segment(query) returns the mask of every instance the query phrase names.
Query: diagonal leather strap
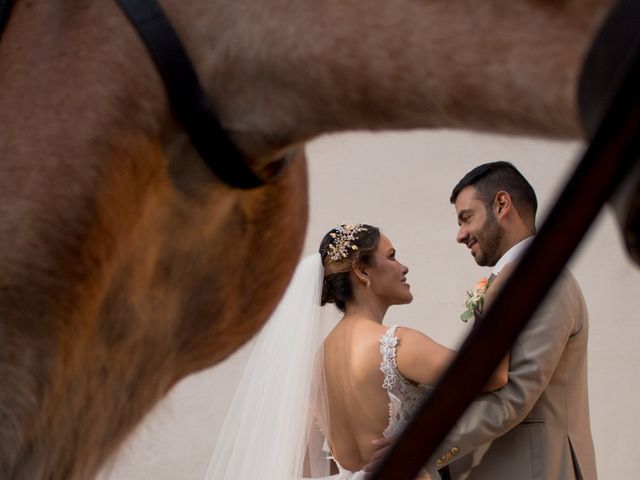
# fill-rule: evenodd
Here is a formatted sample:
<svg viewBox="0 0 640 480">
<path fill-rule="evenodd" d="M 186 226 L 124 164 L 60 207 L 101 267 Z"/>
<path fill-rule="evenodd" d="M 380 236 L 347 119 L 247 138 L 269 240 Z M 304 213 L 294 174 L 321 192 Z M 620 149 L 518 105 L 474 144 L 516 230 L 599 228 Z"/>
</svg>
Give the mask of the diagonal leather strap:
<svg viewBox="0 0 640 480">
<path fill-rule="evenodd" d="M 0 0 L 0 38 L 4 30 L 10 15 L 13 4 L 13 0 Z"/>
<path fill-rule="evenodd" d="M 640 1 L 626 0 L 614 8 L 602 26 L 584 64 L 579 80 L 578 99 L 580 115 L 588 137 L 592 137 L 605 110 L 617 88 L 633 64 L 635 55 L 640 47 Z M 610 202 L 622 230 L 629 256 L 640 266 L 640 167 L 639 165 Z"/>
<path fill-rule="evenodd" d="M 421 468 L 433 455 L 449 431 L 475 397 L 542 301 L 605 203 L 640 157 L 640 48 L 636 48 L 628 70 L 613 92 L 589 147 L 581 161 L 533 242 L 498 295 L 479 327 L 471 333 L 434 391 L 421 406 L 415 417 L 400 436 L 380 468 L 370 478 L 377 480 L 407 480 L 415 478 Z M 622 0 L 621 5 L 632 3 L 638 0 Z"/>
<path fill-rule="evenodd" d="M 198 79 L 197 75 L 180 39 L 158 3 L 154 0 L 116 0 L 135 28 L 146 46 L 164 82 L 171 106 L 176 117 L 187 133 L 192 143 L 203 159 L 218 177 L 231 186 L 244 189 L 249 189 L 261 186 L 264 182 L 246 165 L 244 157 L 232 142 L 217 119 L 212 106 Z"/>
</svg>

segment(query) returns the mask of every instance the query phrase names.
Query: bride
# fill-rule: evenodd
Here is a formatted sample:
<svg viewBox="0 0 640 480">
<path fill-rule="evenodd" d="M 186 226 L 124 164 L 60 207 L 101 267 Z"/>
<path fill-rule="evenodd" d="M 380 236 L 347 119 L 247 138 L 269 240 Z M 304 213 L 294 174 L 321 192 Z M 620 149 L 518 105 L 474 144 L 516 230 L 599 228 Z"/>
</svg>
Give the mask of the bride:
<svg viewBox="0 0 640 480">
<path fill-rule="evenodd" d="M 374 440 L 397 435 L 406 424 L 420 401 L 433 387 L 455 353 L 417 330 L 382 324 L 389 306 L 411 303 L 413 297 L 407 279 L 408 268 L 398 261 L 392 242 L 373 225 L 339 225 L 324 236 L 318 253 L 303 259 L 279 307 L 260 333 L 222 429 L 205 480 L 267 479 L 280 480 L 329 477 L 336 480 L 359 479 L 366 477 L 363 469 L 374 452 Z M 498 389 L 506 384 L 508 359 L 506 357 L 486 385 L 486 390 Z M 333 302 L 342 313 L 342 317 L 332 329 L 319 306 Z"/>
</svg>

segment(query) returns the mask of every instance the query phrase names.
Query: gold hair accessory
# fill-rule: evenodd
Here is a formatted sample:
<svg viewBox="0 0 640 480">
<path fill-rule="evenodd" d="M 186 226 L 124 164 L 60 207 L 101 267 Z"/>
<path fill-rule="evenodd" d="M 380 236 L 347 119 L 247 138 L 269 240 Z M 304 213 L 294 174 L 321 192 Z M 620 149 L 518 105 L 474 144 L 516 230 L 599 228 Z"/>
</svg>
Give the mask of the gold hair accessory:
<svg viewBox="0 0 640 480">
<path fill-rule="evenodd" d="M 360 224 L 347 224 L 336 227 L 334 232 L 329 233 L 333 240 L 328 246 L 327 255 L 331 261 L 337 261 L 348 257 L 351 251 L 357 251 L 358 247 L 351 242 L 356 241 L 356 234 L 363 231 L 368 231 Z"/>
</svg>

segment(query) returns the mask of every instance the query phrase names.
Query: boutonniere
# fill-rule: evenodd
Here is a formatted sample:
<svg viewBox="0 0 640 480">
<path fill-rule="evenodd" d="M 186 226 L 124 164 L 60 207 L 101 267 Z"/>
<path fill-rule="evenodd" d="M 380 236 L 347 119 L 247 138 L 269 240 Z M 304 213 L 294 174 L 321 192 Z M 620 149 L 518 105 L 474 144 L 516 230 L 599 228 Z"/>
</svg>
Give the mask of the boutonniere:
<svg viewBox="0 0 640 480">
<path fill-rule="evenodd" d="M 477 282 L 472 290 L 466 292 L 467 296 L 464 303 L 465 311 L 460 315 L 460 319 L 465 322 L 474 317 L 474 310 L 482 311 L 484 300 L 489 283 L 488 278 L 482 278 Z"/>
</svg>

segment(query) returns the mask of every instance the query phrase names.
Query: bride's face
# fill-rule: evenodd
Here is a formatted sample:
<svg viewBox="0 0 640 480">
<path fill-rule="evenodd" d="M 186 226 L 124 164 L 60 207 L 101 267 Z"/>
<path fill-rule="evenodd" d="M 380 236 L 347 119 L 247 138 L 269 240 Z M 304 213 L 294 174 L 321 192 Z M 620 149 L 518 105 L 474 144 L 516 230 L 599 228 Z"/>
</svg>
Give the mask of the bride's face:
<svg viewBox="0 0 640 480">
<path fill-rule="evenodd" d="M 381 299 L 385 300 L 388 305 L 406 304 L 411 302 L 413 298 L 406 276 L 409 270 L 406 266 L 399 262 L 396 258 L 396 251 L 389 239 L 383 234 L 381 234 L 379 243 L 374 255 L 372 263 L 367 269 L 368 278 L 370 283 L 369 288 L 373 293 Z"/>
</svg>

